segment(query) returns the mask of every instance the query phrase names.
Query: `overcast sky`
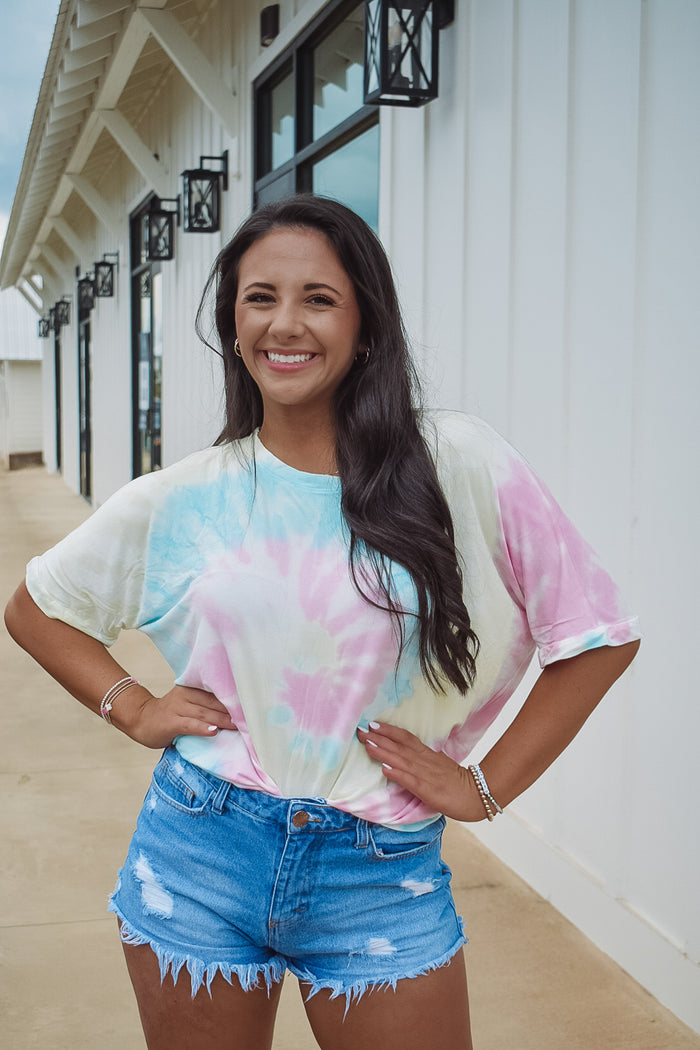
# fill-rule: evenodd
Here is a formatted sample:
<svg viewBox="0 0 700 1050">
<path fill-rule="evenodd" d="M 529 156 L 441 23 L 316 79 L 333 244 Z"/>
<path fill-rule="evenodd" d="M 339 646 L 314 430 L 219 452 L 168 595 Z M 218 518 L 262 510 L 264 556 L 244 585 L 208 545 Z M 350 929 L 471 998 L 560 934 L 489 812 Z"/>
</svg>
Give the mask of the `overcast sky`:
<svg viewBox="0 0 700 1050">
<path fill-rule="evenodd" d="M 1 29 L 0 34 L 0 244 L 11 208 L 46 61 L 60 4 L 58 0 L 0 0 Z"/>
</svg>

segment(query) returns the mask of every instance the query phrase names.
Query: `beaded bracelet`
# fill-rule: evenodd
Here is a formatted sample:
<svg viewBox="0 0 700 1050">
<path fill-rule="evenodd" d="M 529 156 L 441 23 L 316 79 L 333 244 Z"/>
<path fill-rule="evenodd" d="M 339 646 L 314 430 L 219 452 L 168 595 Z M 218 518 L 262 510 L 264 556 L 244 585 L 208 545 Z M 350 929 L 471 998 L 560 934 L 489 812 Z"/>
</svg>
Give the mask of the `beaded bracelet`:
<svg viewBox="0 0 700 1050">
<path fill-rule="evenodd" d="M 495 815 L 491 807 L 492 805 L 498 814 L 502 814 L 504 809 L 496 802 L 488 787 L 487 782 L 481 769 L 478 764 L 472 764 L 467 767 L 473 779 L 485 809 L 488 821 L 493 821 Z"/>
<path fill-rule="evenodd" d="M 109 725 L 113 724 L 111 720 L 111 711 L 115 700 L 122 692 L 134 685 L 139 684 L 137 680 L 130 676 L 127 676 L 116 683 L 112 686 L 101 700 L 99 710 L 102 717 Z"/>
</svg>

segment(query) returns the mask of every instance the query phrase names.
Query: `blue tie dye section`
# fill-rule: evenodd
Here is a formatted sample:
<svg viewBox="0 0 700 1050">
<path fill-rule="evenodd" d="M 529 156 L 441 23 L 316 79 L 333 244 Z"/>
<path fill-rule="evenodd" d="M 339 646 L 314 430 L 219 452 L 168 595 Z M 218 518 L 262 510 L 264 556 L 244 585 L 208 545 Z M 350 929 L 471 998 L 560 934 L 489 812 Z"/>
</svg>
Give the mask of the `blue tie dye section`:
<svg viewBox="0 0 700 1050">
<path fill-rule="evenodd" d="M 225 475 L 213 481 L 199 484 L 180 485 L 170 492 L 154 517 L 149 535 L 142 613 L 144 623 L 149 624 L 162 616 L 180 600 L 193 580 L 203 572 L 206 565 L 217 555 L 241 544 L 249 524 L 253 496 L 252 479 L 241 478 L 242 485 L 233 486 Z"/>
<path fill-rule="evenodd" d="M 339 538 L 347 531 L 340 511 L 339 496 L 340 486 L 339 479 L 320 476 L 321 484 L 311 484 L 307 487 L 290 484 L 288 478 L 264 463 L 257 463 L 257 484 L 267 492 L 274 492 L 275 499 L 262 505 L 253 504 L 252 518 L 257 534 L 278 542 L 288 542 L 295 536 L 304 537 L 305 543 L 312 548 L 321 549 L 337 543 Z"/>
</svg>

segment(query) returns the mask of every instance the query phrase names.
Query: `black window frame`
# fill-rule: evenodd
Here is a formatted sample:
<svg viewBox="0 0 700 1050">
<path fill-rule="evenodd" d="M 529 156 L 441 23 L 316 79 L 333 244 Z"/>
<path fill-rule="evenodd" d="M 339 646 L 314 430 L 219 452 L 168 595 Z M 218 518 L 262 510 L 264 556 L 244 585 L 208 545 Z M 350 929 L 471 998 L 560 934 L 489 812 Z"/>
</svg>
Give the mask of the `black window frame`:
<svg viewBox="0 0 700 1050">
<path fill-rule="evenodd" d="M 290 193 L 312 191 L 313 165 L 379 123 L 379 106 L 363 104 L 351 115 L 317 139 L 313 140 L 313 50 L 353 11 L 363 5 L 355 0 L 332 0 L 294 40 L 253 82 L 253 154 L 254 162 L 253 185 L 253 207 L 257 209 L 260 193 L 280 179 L 288 179 Z M 294 78 L 294 155 L 273 170 L 265 171 L 271 167 L 270 147 L 272 139 L 270 98 L 272 90 L 291 73 Z"/>
</svg>

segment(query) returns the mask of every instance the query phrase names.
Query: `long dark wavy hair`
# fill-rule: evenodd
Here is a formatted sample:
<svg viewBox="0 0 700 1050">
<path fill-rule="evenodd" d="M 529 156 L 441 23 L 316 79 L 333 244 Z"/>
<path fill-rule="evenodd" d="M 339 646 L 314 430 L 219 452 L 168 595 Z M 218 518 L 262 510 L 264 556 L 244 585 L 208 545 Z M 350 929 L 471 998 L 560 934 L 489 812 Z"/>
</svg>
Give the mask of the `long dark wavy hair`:
<svg viewBox="0 0 700 1050">
<path fill-rule="evenodd" d="M 247 436 L 263 423 L 262 396 L 240 358 L 234 354 L 235 312 L 240 260 L 253 243 L 277 228 L 313 229 L 328 238 L 353 285 L 361 316 L 360 343 L 371 349 L 368 360 L 357 359 L 335 393 L 336 455 L 342 491 L 342 511 L 350 531 L 349 565 L 354 584 L 365 600 L 392 613 L 402 649 L 406 641 L 405 614 L 393 590 L 389 562 L 397 562 L 409 572 L 417 593 L 420 661 L 423 674 L 435 692 L 444 692 L 446 679 L 463 694 L 473 682 L 478 644 L 463 597 L 462 577 L 454 542 L 453 521 L 420 427 L 419 388 L 406 337 L 389 262 L 376 235 L 358 215 L 334 200 L 304 194 L 265 206 L 251 215 L 217 256 L 197 312 L 196 331 L 208 346 L 202 319 L 213 290 L 215 299 L 215 321 L 223 356 L 225 387 L 225 425 L 216 444 Z"/>
</svg>

